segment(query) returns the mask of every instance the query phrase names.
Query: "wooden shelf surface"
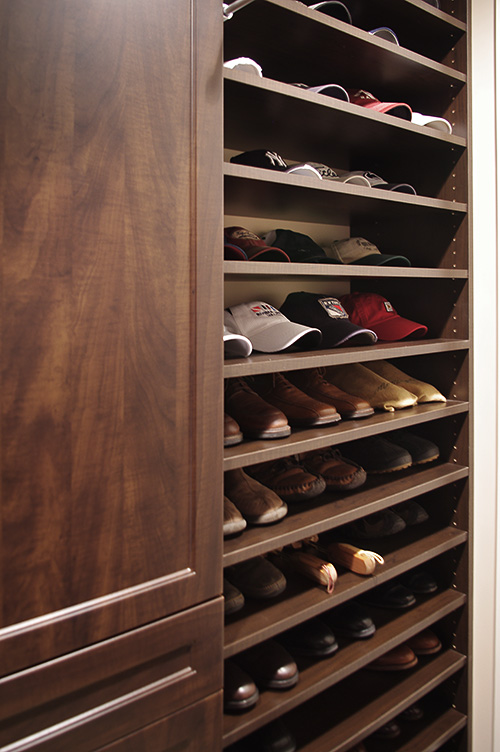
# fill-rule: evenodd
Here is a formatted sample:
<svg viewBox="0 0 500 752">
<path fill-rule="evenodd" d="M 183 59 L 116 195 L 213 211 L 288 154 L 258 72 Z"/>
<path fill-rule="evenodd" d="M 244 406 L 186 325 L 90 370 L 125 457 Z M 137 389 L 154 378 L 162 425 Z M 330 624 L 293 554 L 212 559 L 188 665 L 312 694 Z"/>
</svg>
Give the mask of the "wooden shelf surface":
<svg viewBox="0 0 500 752">
<path fill-rule="evenodd" d="M 398 477 L 389 481 L 369 477 L 367 485 L 354 494 L 338 495 L 325 493 L 311 504 L 289 504 L 288 516 L 275 525 L 269 526 L 249 526 L 240 536 L 225 539 L 224 543 L 223 566 L 226 567 L 268 552 L 306 538 L 335 528 L 378 511 L 395 505 L 468 477 L 468 468 L 451 463 L 444 463 L 431 467 L 411 469 Z"/>
<path fill-rule="evenodd" d="M 424 278 L 449 279 L 468 279 L 470 273 L 465 269 L 454 269 L 434 268 L 355 265 L 329 264 L 265 262 L 260 261 L 224 261 L 224 271 L 225 277 L 246 278 L 253 278 L 257 276 L 276 277 L 292 277 L 296 278 L 316 276 L 328 279 L 333 278 L 389 278 L 420 279 Z"/>
<path fill-rule="evenodd" d="M 429 340 L 385 343 L 380 342 L 376 344 L 365 348 L 355 347 L 344 347 L 325 350 L 311 350 L 299 352 L 291 352 L 267 354 L 254 352 L 249 358 L 225 359 L 223 371 L 224 378 L 241 377 L 265 373 L 282 372 L 304 368 L 312 368 L 351 363 L 359 363 L 403 357 L 408 357 L 457 351 L 468 350 L 470 346 L 470 341 L 466 339 L 452 339 L 442 338 Z"/>
<path fill-rule="evenodd" d="M 367 578 L 346 571 L 339 574 L 333 594 L 328 594 L 324 589 L 314 585 L 311 581 L 299 576 L 287 576 L 287 586 L 283 594 L 269 601 L 248 601 L 243 610 L 235 614 L 227 620 L 224 632 L 224 657 L 227 658 L 300 623 L 314 617 L 391 579 L 431 559 L 464 543 L 467 539 L 467 532 L 450 526 L 424 536 L 413 542 L 388 554 L 384 554 L 385 564 L 377 570 L 375 574 Z"/>
<path fill-rule="evenodd" d="M 369 663 L 444 616 L 461 607 L 465 601 L 465 597 L 456 592 L 446 591 L 435 603 L 427 602 L 378 629 L 375 634 L 369 641 L 369 645 L 356 640 L 341 647 L 333 656 L 311 664 L 306 668 L 301 668 L 299 682 L 294 689 L 280 693 L 268 691 L 262 692 L 258 704 L 251 710 L 240 716 L 224 715 L 223 745 L 226 746 L 325 691 L 331 688 L 354 673 L 366 667 Z M 456 660 L 457 654 L 447 650 L 433 661 L 434 670 L 429 669 L 430 663 L 419 670 L 426 676 L 425 681 L 417 680 L 417 686 L 422 694 L 430 690 L 430 686 L 438 684 L 462 665 L 463 656 Z M 403 692 L 397 706 L 404 710 L 406 697 Z M 344 738 L 338 726 L 331 731 L 339 739 Z M 414 685 L 419 672 L 415 671 L 408 683 Z M 366 725 L 370 727 L 372 719 Z"/>
<path fill-rule="evenodd" d="M 292 429 L 292 434 L 287 438 L 276 440 L 247 441 L 235 446 L 225 448 L 223 467 L 224 471 L 318 449 L 380 434 L 387 431 L 410 427 L 421 423 L 462 414 L 467 412 L 469 408 L 468 402 L 449 400 L 445 403 L 430 403 L 391 412 L 378 412 L 371 417 L 360 420 L 343 420 L 330 427 L 311 429 Z"/>
<path fill-rule="evenodd" d="M 465 728 L 467 721 L 467 717 L 463 714 L 453 708 L 449 708 L 410 740 L 401 746 L 398 747 L 397 752 L 434 752 L 439 749 L 458 732 Z"/>
</svg>

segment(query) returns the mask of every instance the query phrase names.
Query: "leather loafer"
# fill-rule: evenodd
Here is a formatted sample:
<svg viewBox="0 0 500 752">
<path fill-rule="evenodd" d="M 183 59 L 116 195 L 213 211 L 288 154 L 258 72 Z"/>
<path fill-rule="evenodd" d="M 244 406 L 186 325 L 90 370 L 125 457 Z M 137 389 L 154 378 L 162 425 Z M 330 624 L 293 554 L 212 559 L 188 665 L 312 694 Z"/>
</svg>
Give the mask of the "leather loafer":
<svg viewBox="0 0 500 752">
<path fill-rule="evenodd" d="M 258 439 L 273 439 L 286 437 L 290 435 L 291 429 L 287 419 L 283 412 L 265 401 L 241 378 L 235 378 L 226 380 L 225 389 L 225 410 L 238 424 L 243 433 L 247 438 Z"/>
<path fill-rule="evenodd" d="M 336 634 L 340 636 L 352 639 L 366 639 L 375 634 L 376 627 L 368 611 L 361 605 L 354 601 L 350 601 L 335 608 L 323 615 L 323 618 Z"/>
<path fill-rule="evenodd" d="M 334 634 L 328 625 L 324 623 L 321 619 L 314 618 L 295 627 L 280 635 L 280 640 L 284 645 L 294 655 L 320 657 L 331 655 L 338 650 L 338 644 Z"/>
<path fill-rule="evenodd" d="M 400 736 L 401 732 L 401 727 L 395 720 L 391 720 L 382 726 L 378 729 L 372 734 L 372 738 L 377 739 L 394 739 Z"/>
<path fill-rule="evenodd" d="M 231 416 L 224 412 L 224 446 L 230 446 L 235 445 L 239 443 L 243 440 L 243 435 L 238 424 Z"/>
<path fill-rule="evenodd" d="M 240 467 L 226 472 L 224 476 L 224 488 L 225 492 L 239 512 L 249 522 L 255 525 L 265 525 L 278 521 L 286 515 L 288 510 L 287 506 L 277 494 L 246 473 Z"/>
<path fill-rule="evenodd" d="M 381 608 L 390 608 L 403 609 L 411 607 L 416 603 L 416 599 L 413 593 L 402 585 L 391 581 L 369 591 L 361 597 L 364 603 Z"/>
<path fill-rule="evenodd" d="M 230 660 L 226 660 L 224 666 L 224 710 L 229 712 L 246 710 L 254 706 L 257 702 L 259 698 L 259 692 L 257 686 L 251 677 L 237 665 Z"/>
<path fill-rule="evenodd" d="M 421 524 L 429 519 L 429 516 L 426 510 L 417 502 L 413 500 L 404 501 L 391 509 L 402 518 L 408 527 Z"/>
<path fill-rule="evenodd" d="M 332 406 L 312 398 L 297 388 L 280 373 L 256 376 L 252 384 L 257 392 L 264 400 L 283 412 L 286 416 L 290 425 L 301 427 L 324 425 L 338 422 L 341 418 L 336 409 Z"/>
<path fill-rule="evenodd" d="M 425 629 L 411 638 L 406 642 L 417 655 L 429 655 L 437 653 L 442 649 L 442 643 L 436 634 L 430 629 Z"/>
<path fill-rule="evenodd" d="M 299 677 L 297 665 L 293 658 L 283 646 L 273 640 L 268 640 L 241 654 L 235 659 L 240 667 L 251 675 L 257 685 L 261 689 L 289 689 L 297 684 Z"/>
<path fill-rule="evenodd" d="M 343 419 L 353 419 L 367 417 L 374 414 L 374 408 L 365 400 L 359 397 L 347 393 L 328 381 L 325 377 L 325 369 L 308 369 L 292 372 L 288 376 L 289 380 L 302 391 L 315 399 L 334 406 Z"/>
<path fill-rule="evenodd" d="M 399 578 L 401 583 L 415 594 L 430 594 L 437 591 L 438 585 L 432 573 L 427 570 L 419 568 L 406 573 Z"/>
<path fill-rule="evenodd" d="M 259 556 L 241 563 L 225 568 L 225 575 L 229 582 L 242 592 L 244 596 L 259 599 L 266 599 L 275 597 L 279 595 L 285 590 L 286 584 L 286 579 L 282 572 L 263 556 Z"/>
<path fill-rule="evenodd" d="M 295 739 L 281 718 L 279 718 L 247 737 L 244 749 L 254 752 L 294 752 L 297 748 Z"/>
<path fill-rule="evenodd" d="M 352 491 L 357 489 L 365 483 L 367 476 L 365 470 L 358 464 L 342 456 L 338 449 L 328 448 L 327 449 L 309 453 L 302 459 L 302 464 L 308 469 L 324 478 L 328 490 L 333 491 Z"/>
<path fill-rule="evenodd" d="M 294 458 L 289 457 L 272 462 L 261 463 L 248 468 L 248 472 L 261 483 L 274 491 L 279 497 L 287 502 L 298 502 L 312 499 L 324 492 L 326 488 L 326 482 L 322 477 L 308 470 Z"/>
<path fill-rule="evenodd" d="M 412 668 L 417 665 L 418 659 L 413 650 L 406 644 L 402 644 L 389 651 L 369 664 L 368 668 L 381 671 L 393 671 L 406 670 Z"/>
</svg>

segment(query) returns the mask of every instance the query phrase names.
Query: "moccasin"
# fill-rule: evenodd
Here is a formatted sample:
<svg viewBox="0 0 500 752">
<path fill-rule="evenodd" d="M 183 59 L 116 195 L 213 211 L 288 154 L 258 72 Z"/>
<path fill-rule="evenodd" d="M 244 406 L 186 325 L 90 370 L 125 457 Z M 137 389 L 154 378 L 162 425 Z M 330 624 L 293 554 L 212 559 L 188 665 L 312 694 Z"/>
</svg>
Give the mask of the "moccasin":
<svg viewBox="0 0 500 752">
<path fill-rule="evenodd" d="M 224 578 L 223 583 L 224 611 L 225 617 L 239 611 L 244 607 L 245 602 L 243 594 L 234 586 Z"/>
<path fill-rule="evenodd" d="M 332 630 L 325 622 L 318 618 L 313 618 L 295 627 L 280 635 L 280 640 L 287 649 L 294 655 L 305 656 L 322 657 L 330 655 L 338 650 L 338 643 Z"/>
<path fill-rule="evenodd" d="M 442 643 L 436 634 L 430 629 L 425 629 L 411 638 L 407 642 L 416 655 L 429 655 L 437 653 L 442 649 Z"/>
<path fill-rule="evenodd" d="M 431 441 L 405 430 L 392 431 L 388 436 L 388 440 L 397 445 L 405 449 L 411 456 L 413 465 L 424 464 L 435 460 L 439 457 L 440 451 L 438 446 Z"/>
<path fill-rule="evenodd" d="M 335 407 L 312 398 L 296 387 L 280 373 L 259 375 L 253 378 L 252 385 L 256 392 L 267 402 L 283 412 L 286 416 L 291 426 L 306 427 L 330 424 L 338 422 L 341 418 Z"/>
<path fill-rule="evenodd" d="M 224 571 L 225 576 L 229 582 L 242 592 L 244 596 L 257 599 L 266 599 L 276 597 L 284 591 L 286 586 L 286 578 L 280 570 L 263 556 L 259 556 L 241 563 L 226 568 Z"/>
<path fill-rule="evenodd" d="M 270 439 L 283 438 L 290 435 L 291 429 L 287 419 L 283 412 L 265 401 L 250 387 L 244 379 L 235 378 L 226 380 L 225 387 L 225 411 L 237 422 L 245 437 L 256 439 Z"/>
<path fill-rule="evenodd" d="M 366 400 L 373 408 L 391 411 L 414 406 L 417 402 L 417 397 L 407 390 L 388 381 L 361 364 L 347 364 L 328 367 L 326 371 L 326 379 L 340 388 Z"/>
<path fill-rule="evenodd" d="M 225 492 L 239 512 L 250 523 L 256 525 L 265 525 L 278 521 L 286 515 L 288 510 L 287 506 L 277 494 L 250 476 L 240 468 L 225 472 L 224 485 Z"/>
<path fill-rule="evenodd" d="M 406 528 L 406 524 L 402 518 L 390 509 L 382 510 L 366 517 L 349 523 L 346 527 L 349 536 L 356 538 L 369 539 L 383 537 L 399 533 Z"/>
<path fill-rule="evenodd" d="M 375 670 L 386 671 L 393 671 L 406 670 L 412 668 L 417 665 L 418 659 L 413 650 L 406 644 L 402 644 L 389 651 L 369 664 L 368 668 Z"/>
<path fill-rule="evenodd" d="M 383 437 L 376 436 L 343 445 L 342 451 L 351 459 L 358 463 L 369 474 L 382 474 L 399 471 L 409 468 L 412 464 L 412 459 L 410 454 L 407 450 Z"/>
<path fill-rule="evenodd" d="M 234 659 L 241 668 L 252 676 L 259 689 L 288 689 L 296 685 L 299 679 L 299 672 L 296 662 L 287 650 L 275 640 L 269 640 L 250 649 L 239 655 Z"/>
<path fill-rule="evenodd" d="M 224 537 L 238 533 L 245 529 L 247 524 L 246 521 L 233 503 L 224 495 L 224 504 L 223 511 L 224 515 L 223 524 L 223 533 Z"/>
<path fill-rule="evenodd" d="M 421 524 L 429 519 L 429 516 L 426 510 L 417 502 L 413 500 L 408 500 L 401 503 L 391 509 L 403 519 L 407 526 L 412 526 Z"/>
<path fill-rule="evenodd" d="M 243 440 L 243 435 L 238 424 L 231 416 L 224 412 L 224 446 L 230 446 L 235 445 L 239 443 Z"/>
<path fill-rule="evenodd" d="M 355 419 L 369 416 L 374 414 L 374 408 L 365 400 L 340 389 L 325 378 L 325 369 L 317 368 L 290 372 L 287 379 L 302 391 L 315 399 L 334 406 L 343 419 Z"/>
<path fill-rule="evenodd" d="M 352 491 L 357 489 L 365 483 L 367 476 L 366 472 L 360 465 L 353 461 L 342 456 L 338 449 L 330 448 L 309 453 L 304 456 L 301 461 L 304 466 L 309 470 L 324 478 L 326 484 L 326 488 L 331 491 Z"/>
<path fill-rule="evenodd" d="M 257 702 L 259 698 L 259 691 L 253 679 L 243 670 L 231 660 L 226 660 L 224 666 L 224 712 L 230 712 L 246 710 L 254 706 Z"/>
<path fill-rule="evenodd" d="M 324 492 L 326 488 L 326 482 L 321 476 L 311 472 L 294 458 L 288 457 L 276 461 L 258 464 L 248 468 L 248 473 L 264 485 L 271 489 L 282 499 L 287 502 L 298 502 L 312 499 Z"/>
<path fill-rule="evenodd" d="M 446 402 L 445 396 L 439 392 L 437 388 L 430 384 L 416 379 L 405 373 L 392 364 L 386 361 L 374 361 L 366 364 L 366 367 L 383 378 L 407 390 L 416 396 L 419 403 L 436 402 Z"/>
</svg>

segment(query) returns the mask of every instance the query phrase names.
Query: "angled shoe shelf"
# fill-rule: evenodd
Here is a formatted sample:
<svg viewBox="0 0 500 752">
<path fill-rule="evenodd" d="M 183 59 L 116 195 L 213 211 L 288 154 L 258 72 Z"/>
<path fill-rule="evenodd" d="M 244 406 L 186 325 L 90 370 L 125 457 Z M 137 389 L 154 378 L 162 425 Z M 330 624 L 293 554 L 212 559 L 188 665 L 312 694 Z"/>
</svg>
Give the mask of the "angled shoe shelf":
<svg viewBox="0 0 500 752">
<path fill-rule="evenodd" d="M 300 675 L 298 684 L 293 689 L 281 694 L 269 691 L 262 692 L 258 704 L 251 710 L 239 716 L 226 716 L 224 723 L 224 744 L 229 744 L 272 720 L 277 716 L 290 711 L 298 706 L 341 682 L 356 672 L 364 668 L 374 660 L 416 634 L 462 607 L 465 602 L 465 595 L 447 590 L 399 615 L 395 616 L 384 624 L 378 625 L 375 634 L 366 641 L 357 640 L 341 642 L 337 652 L 330 657 L 307 661 L 298 659 Z"/>
<path fill-rule="evenodd" d="M 410 278 L 467 279 L 469 274 L 467 269 L 451 269 L 408 267 L 379 267 L 340 265 L 321 264 L 268 262 L 236 261 L 224 261 L 224 271 L 226 278 L 232 277 L 237 278 L 251 274 L 253 276 L 270 276 L 306 278 L 319 276 L 325 279 L 366 277 L 370 279 L 383 278 Z"/>
</svg>

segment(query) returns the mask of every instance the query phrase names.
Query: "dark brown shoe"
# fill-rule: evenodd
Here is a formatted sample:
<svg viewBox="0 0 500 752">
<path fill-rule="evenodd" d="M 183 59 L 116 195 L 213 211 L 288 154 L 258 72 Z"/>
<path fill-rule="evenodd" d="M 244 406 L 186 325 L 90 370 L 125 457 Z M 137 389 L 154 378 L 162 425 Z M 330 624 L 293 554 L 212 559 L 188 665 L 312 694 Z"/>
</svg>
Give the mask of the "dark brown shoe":
<svg viewBox="0 0 500 752">
<path fill-rule="evenodd" d="M 275 597 L 279 595 L 285 590 L 286 584 L 286 579 L 282 572 L 270 562 L 261 555 L 250 560 L 229 567 L 224 570 L 225 576 L 229 582 L 242 592 L 245 597 L 260 599 L 266 599 Z"/>
<path fill-rule="evenodd" d="M 341 418 L 334 406 L 319 401 L 309 396 L 296 387 L 280 373 L 255 376 L 252 384 L 256 392 L 267 402 L 273 405 L 285 414 L 290 425 L 303 427 L 329 424 L 338 422 Z"/>
<path fill-rule="evenodd" d="M 302 460 L 302 464 L 310 471 L 322 476 L 325 480 L 327 489 L 334 491 L 352 491 L 357 489 L 365 483 L 367 476 L 365 470 L 358 464 L 342 456 L 338 449 L 329 448 L 307 454 Z"/>
<path fill-rule="evenodd" d="M 242 468 L 226 471 L 224 478 L 224 486 L 225 492 L 239 511 L 247 521 L 255 525 L 265 525 L 278 521 L 286 515 L 288 510 L 287 506 L 276 493 L 245 473 Z"/>
<path fill-rule="evenodd" d="M 261 397 L 241 378 L 226 380 L 225 391 L 225 410 L 237 422 L 245 437 L 256 439 L 273 439 L 286 437 L 290 435 L 291 429 L 285 414 L 280 410 L 268 403 Z"/>
<path fill-rule="evenodd" d="M 314 498 L 326 490 L 326 482 L 322 477 L 310 471 L 294 458 L 289 457 L 275 461 L 263 463 L 248 468 L 248 472 L 261 483 L 271 489 L 281 498 L 287 502 L 298 502 Z"/>
<path fill-rule="evenodd" d="M 442 643 L 436 634 L 430 629 L 424 629 L 423 631 L 415 635 L 407 641 L 408 646 L 413 650 L 416 655 L 429 655 L 437 653 L 442 649 Z"/>
<path fill-rule="evenodd" d="M 224 506 L 223 511 L 224 515 L 223 524 L 223 535 L 226 536 L 238 533 L 245 529 L 247 523 L 246 521 L 231 500 L 224 496 Z"/>
<path fill-rule="evenodd" d="M 225 616 L 228 616 L 241 610 L 245 604 L 244 596 L 237 588 L 224 578 L 223 583 L 224 611 Z"/>
<path fill-rule="evenodd" d="M 370 416 L 374 414 L 374 408 L 365 400 L 361 398 L 347 393 L 328 381 L 324 376 L 324 369 L 308 369 L 292 372 L 287 375 L 288 379 L 299 389 L 311 397 L 324 403 L 332 405 L 340 414 L 343 419 L 355 419 Z"/>
<path fill-rule="evenodd" d="M 230 712 L 246 710 L 254 706 L 257 702 L 259 698 L 259 692 L 255 683 L 251 677 L 237 665 L 230 660 L 226 660 L 224 666 L 224 710 Z"/>
<path fill-rule="evenodd" d="M 243 440 L 243 435 L 238 424 L 231 416 L 224 412 L 224 446 L 230 446 L 235 445 L 239 443 Z"/>
<path fill-rule="evenodd" d="M 417 665 L 418 659 L 413 650 L 406 644 L 402 644 L 384 654 L 368 665 L 368 668 L 381 671 L 393 671 L 406 670 L 412 668 Z"/>
<path fill-rule="evenodd" d="M 274 640 L 268 640 L 237 656 L 235 660 L 240 667 L 251 675 L 259 689 L 288 689 L 296 685 L 299 678 L 299 674 L 296 662 L 287 650 Z"/>
</svg>

